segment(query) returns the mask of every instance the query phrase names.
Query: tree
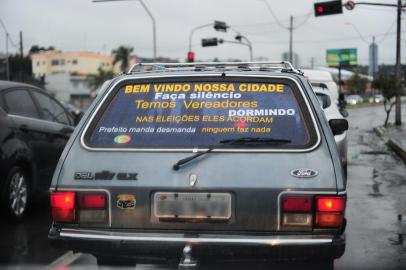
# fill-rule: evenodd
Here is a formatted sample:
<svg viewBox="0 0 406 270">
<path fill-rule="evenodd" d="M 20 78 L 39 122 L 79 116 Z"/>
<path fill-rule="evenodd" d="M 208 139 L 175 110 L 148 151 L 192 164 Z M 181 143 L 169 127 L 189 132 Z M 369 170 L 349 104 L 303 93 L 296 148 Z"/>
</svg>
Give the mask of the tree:
<svg viewBox="0 0 406 270">
<path fill-rule="evenodd" d="M 377 89 L 380 89 L 384 98 L 384 109 L 386 113 L 386 118 L 384 124 L 385 127 L 387 127 L 388 122 L 391 110 L 395 104 L 395 100 L 393 98 L 397 95 L 396 81 L 394 77 L 395 76 L 388 76 L 384 74 L 380 74 L 377 77 L 373 82 L 373 87 Z"/>
<path fill-rule="evenodd" d="M 117 49 L 112 51 L 112 53 L 114 56 L 113 65 L 114 65 L 119 62 L 120 62 L 120 69 L 122 72 L 126 72 L 127 69 L 129 64 L 129 59 L 130 55 L 133 51 L 133 48 L 129 47 L 121 46 L 120 45 Z"/>
<path fill-rule="evenodd" d="M 9 55 L 9 64 L 10 68 L 11 80 L 19 81 L 24 82 L 27 78 L 31 78 L 32 76 L 32 62 L 30 57 L 25 55 L 22 59 L 20 54 Z"/>
<path fill-rule="evenodd" d="M 368 82 L 369 81 L 365 78 L 361 77 L 359 73 L 357 72 L 355 72 L 347 82 L 347 84 L 351 93 L 358 94 L 362 94 L 364 91 Z"/>
<path fill-rule="evenodd" d="M 37 46 L 39 45 L 35 45 L 31 46 L 31 47 L 29 51 L 29 55 L 35 54 L 41 52 L 50 51 L 55 50 L 55 47 L 53 46 L 49 46 L 48 48 Z"/>
<path fill-rule="evenodd" d="M 114 74 L 112 70 L 105 70 L 100 67 L 98 69 L 98 73 L 96 74 L 91 74 L 87 76 L 88 82 L 89 87 L 94 91 L 95 91 L 102 86 L 104 82 L 114 77 Z"/>
</svg>

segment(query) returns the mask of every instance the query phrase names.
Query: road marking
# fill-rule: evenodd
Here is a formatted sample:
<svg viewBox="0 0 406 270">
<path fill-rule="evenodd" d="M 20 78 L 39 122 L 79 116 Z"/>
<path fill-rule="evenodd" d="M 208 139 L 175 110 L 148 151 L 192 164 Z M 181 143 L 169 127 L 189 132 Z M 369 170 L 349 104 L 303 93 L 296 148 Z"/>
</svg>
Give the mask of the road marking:
<svg viewBox="0 0 406 270">
<path fill-rule="evenodd" d="M 47 266 L 45 269 L 49 270 L 58 269 L 65 267 L 71 264 L 72 263 L 82 255 L 82 253 L 74 253 L 71 251 L 69 251 L 64 254 L 48 265 Z"/>
</svg>

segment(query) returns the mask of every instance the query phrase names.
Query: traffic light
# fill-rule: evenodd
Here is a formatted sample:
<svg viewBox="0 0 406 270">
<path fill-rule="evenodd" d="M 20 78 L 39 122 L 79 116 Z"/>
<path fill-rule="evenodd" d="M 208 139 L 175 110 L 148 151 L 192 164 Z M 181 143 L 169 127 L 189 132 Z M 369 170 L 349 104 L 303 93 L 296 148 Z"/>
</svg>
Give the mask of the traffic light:
<svg viewBox="0 0 406 270">
<path fill-rule="evenodd" d="M 218 44 L 218 39 L 216 38 L 208 38 L 206 39 L 202 39 L 202 47 L 217 46 Z"/>
<path fill-rule="evenodd" d="M 214 25 L 214 29 L 217 31 L 223 32 L 227 32 L 227 28 L 229 28 L 229 27 L 226 23 L 226 22 L 219 21 L 215 21 L 213 27 Z"/>
<path fill-rule="evenodd" d="M 187 61 L 190 62 L 194 62 L 195 57 L 195 53 L 193 52 L 188 52 L 187 57 Z"/>
<path fill-rule="evenodd" d="M 331 1 L 315 3 L 314 5 L 315 15 L 316 17 L 321 16 L 330 15 L 339 14 L 343 13 L 342 6 L 342 1 L 340 0 L 336 1 Z"/>
</svg>

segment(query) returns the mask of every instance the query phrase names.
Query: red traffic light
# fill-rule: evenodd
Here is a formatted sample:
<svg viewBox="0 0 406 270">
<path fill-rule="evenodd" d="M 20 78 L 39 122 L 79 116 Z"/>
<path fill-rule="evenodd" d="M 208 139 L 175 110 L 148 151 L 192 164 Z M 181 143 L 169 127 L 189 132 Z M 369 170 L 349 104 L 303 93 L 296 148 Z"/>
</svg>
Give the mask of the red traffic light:
<svg viewBox="0 0 406 270">
<path fill-rule="evenodd" d="M 316 12 L 319 14 L 324 13 L 324 7 L 323 6 L 319 6 L 316 8 Z"/>
<path fill-rule="evenodd" d="M 194 62 L 195 57 L 195 53 L 193 52 L 188 52 L 187 57 L 188 62 Z"/>
<path fill-rule="evenodd" d="M 342 8 L 342 1 L 340 0 L 336 1 L 319 2 L 314 4 L 315 16 L 321 16 L 330 15 L 339 14 L 343 13 Z"/>
</svg>

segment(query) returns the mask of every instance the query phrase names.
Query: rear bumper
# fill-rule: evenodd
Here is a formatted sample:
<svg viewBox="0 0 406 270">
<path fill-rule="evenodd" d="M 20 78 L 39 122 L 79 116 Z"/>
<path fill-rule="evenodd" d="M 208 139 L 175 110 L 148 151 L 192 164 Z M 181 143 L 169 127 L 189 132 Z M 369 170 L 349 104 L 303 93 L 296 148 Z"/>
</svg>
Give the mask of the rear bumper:
<svg viewBox="0 0 406 270">
<path fill-rule="evenodd" d="M 262 235 L 258 236 L 244 235 L 195 234 L 191 235 L 176 233 L 129 233 L 94 230 L 57 229 L 51 228 L 49 238 L 54 247 L 105 256 L 118 256 L 148 261 L 177 260 L 181 257 L 182 251 L 186 244 L 190 244 L 193 249 L 193 255 L 201 260 L 209 259 L 226 261 L 247 260 L 253 259 L 258 260 L 287 260 L 334 259 L 342 256 L 345 249 L 345 240 L 344 236 L 335 237 L 326 235 Z"/>
</svg>

